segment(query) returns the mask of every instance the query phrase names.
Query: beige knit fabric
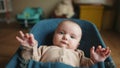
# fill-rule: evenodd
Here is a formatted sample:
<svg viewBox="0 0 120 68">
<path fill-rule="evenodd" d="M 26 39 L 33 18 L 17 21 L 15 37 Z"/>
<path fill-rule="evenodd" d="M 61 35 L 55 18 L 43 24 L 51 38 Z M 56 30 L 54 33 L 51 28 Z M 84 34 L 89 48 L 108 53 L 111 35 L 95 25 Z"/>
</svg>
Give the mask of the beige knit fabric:
<svg viewBox="0 0 120 68">
<path fill-rule="evenodd" d="M 69 49 L 61 48 L 57 46 L 40 46 L 37 51 L 34 51 L 33 49 L 33 54 L 32 59 L 36 61 L 47 62 L 59 62 L 67 64 L 75 67 L 84 66 L 89 66 L 94 64 L 92 60 L 88 58 L 87 59 L 84 55 L 84 52 L 82 50 L 78 50 L 74 51 Z"/>
</svg>

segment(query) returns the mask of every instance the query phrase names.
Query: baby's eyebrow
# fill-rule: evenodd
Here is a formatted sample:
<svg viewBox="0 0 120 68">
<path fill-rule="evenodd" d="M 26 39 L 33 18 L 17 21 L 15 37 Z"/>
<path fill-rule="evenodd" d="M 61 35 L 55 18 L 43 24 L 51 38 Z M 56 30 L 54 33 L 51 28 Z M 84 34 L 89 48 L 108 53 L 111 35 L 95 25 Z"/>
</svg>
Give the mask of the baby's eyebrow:
<svg viewBox="0 0 120 68">
<path fill-rule="evenodd" d="M 62 29 L 58 30 L 56 31 L 58 32 L 64 32 L 64 30 L 60 30 Z"/>
</svg>

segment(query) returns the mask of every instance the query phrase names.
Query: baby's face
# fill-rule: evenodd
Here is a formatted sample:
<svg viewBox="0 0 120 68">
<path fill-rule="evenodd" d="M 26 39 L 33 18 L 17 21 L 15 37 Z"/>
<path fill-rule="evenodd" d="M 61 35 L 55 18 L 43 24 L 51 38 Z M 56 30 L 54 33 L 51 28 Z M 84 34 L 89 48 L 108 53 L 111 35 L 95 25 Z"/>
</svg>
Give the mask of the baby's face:
<svg viewBox="0 0 120 68">
<path fill-rule="evenodd" d="M 63 23 L 59 25 L 55 32 L 53 39 L 53 44 L 57 46 L 65 48 L 74 50 L 78 47 L 80 39 L 81 39 L 82 34 L 81 27 L 80 29 L 79 25 L 76 25 L 78 24 L 71 22 L 73 21 L 63 21 L 65 22 L 61 22 Z"/>
</svg>

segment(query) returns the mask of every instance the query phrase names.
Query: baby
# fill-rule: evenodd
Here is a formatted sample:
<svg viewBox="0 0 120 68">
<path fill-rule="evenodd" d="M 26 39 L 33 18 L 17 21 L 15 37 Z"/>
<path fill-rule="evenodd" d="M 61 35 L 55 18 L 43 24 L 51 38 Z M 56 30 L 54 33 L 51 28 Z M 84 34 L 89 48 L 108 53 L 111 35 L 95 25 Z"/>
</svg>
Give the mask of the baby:
<svg viewBox="0 0 120 68">
<path fill-rule="evenodd" d="M 99 45 L 96 49 L 96 51 L 94 45 L 90 50 L 90 58 L 88 58 L 84 56 L 84 52 L 81 50 L 80 50 L 76 48 L 80 45 L 79 41 L 80 42 L 82 36 L 82 32 L 81 28 L 78 24 L 73 21 L 69 20 L 65 20 L 60 23 L 55 31 L 53 39 L 53 45 L 49 46 L 43 46 L 45 45 L 38 47 L 37 48 L 38 44 L 37 39 L 36 41 L 33 34 L 27 34 L 29 33 L 24 34 L 21 30 L 20 33 L 21 37 L 16 36 L 16 38 L 20 43 L 22 45 L 23 49 L 21 53 L 23 59 L 28 60 L 32 59 L 36 61 L 45 62 L 59 62 L 64 63 L 68 65 L 70 65 L 74 67 L 87 66 L 87 67 L 92 65 L 98 62 L 102 62 L 110 55 L 111 49 L 110 51 L 109 47 L 105 48 L 103 48 L 100 46 Z"/>
</svg>

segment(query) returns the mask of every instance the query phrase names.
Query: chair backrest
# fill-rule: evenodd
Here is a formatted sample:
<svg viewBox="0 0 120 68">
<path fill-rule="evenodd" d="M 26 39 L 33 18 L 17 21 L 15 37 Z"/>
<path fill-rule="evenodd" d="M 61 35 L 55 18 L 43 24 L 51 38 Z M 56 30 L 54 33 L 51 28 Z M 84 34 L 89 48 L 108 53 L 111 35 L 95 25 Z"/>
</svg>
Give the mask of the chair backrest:
<svg viewBox="0 0 120 68">
<path fill-rule="evenodd" d="M 88 58 L 89 56 L 89 52 L 91 47 L 94 46 L 98 46 L 100 43 L 104 48 L 105 46 L 101 38 L 97 29 L 94 24 L 91 23 L 87 21 L 75 19 L 69 19 L 72 20 L 79 24 L 82 29 L 82 34 L 83 32 L 82 39 L 80 42 L 80 44 L 78 48 L 83 50 L 84 52 L 85 50 L 85 54 Z M 35 37 L 36 40 L 38 41 L 39 45 L 50 45 L 52 44 L 52 40 L 54 33 L 55 30 L 57 26 L 61 21 L 65 20 L 67 19 L 49 19 L 47 20 L 43 20 L 38 23 L 32 28 L 31 33 L 33 33 Z"/>
<path fill-rule="evenodd" d="M 82 40 L 81 38 L 80 44 L 78 48 L 79 49 L 83 50 L 85 53 L 86 57 L 90 57 L 90 49 L 92 46 L 96 46 L 95 47 L 99 45 L 100 44 L 103 46 L 101 47 L 106 47 L 100 35 L 100 34 L 95 25 L 87 21 L 76 19 L 69 19 L 74 21 L 76 22 L 81 26 L 83 35 L 82 36 Z M 52 38 L 55 30 L 57 26 L 61 21 L 66 20 L 64 19 L 48 19 L 46 20 L 42 20 L 36 24 L 35 25 L 31 30 L 31 33 L 33 33 L 35 37 L 36 40 L 38 41 L 39 45 L 51 45 L 52 43 Z M 106 62 L 102 62 L 98 63 L 91 67 L 89 68 L 116 68 L 115 64 L 111 57 L 109 57 L 104 61 Z M 21 49 L 19 48 L 18 50 L 6 66 L 6 68 L 16 68 L 20 62 L 20 60 L 18 60 L 19 56 L 19 53 Z M 30 68 L 33 67 L 30 65 L 38 66 L 42 64 L 43 66 L 44 67 L 46 68 L 47 65 L 47 67 L 50 66 L 54 66 L 55 64 L 55 67 L 57 63 L 45 63 L 45 65 L 43 65 L 43 63 L 41 63 L 30 61 L 28 65 L 29 65 Z M 58 64 L 57 67 L 58 68 L 58 67 L 60 68 L 62 68 L 58 66 L 65 66 L 60 64 Z M 69 67 L 70 66 L 66 67 L 69 68 Z"/>
</svg>

